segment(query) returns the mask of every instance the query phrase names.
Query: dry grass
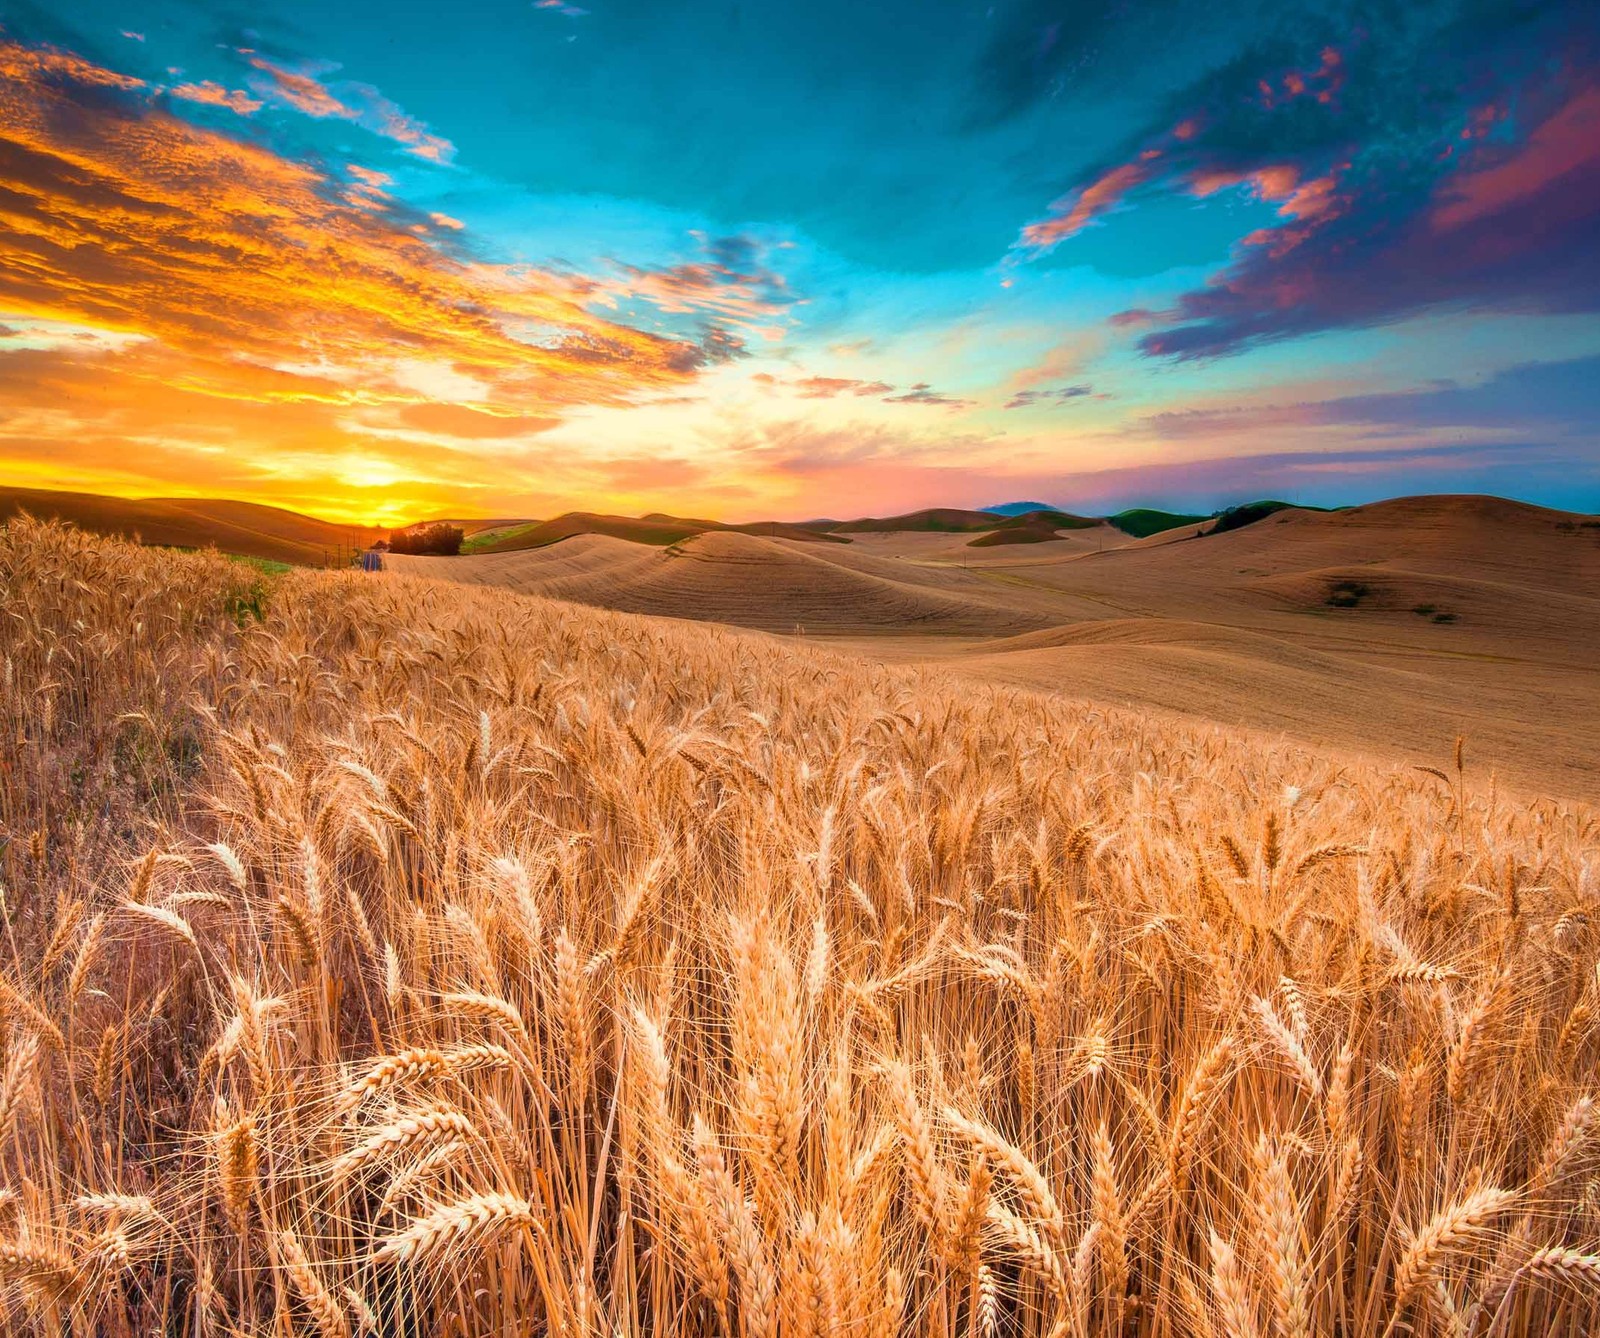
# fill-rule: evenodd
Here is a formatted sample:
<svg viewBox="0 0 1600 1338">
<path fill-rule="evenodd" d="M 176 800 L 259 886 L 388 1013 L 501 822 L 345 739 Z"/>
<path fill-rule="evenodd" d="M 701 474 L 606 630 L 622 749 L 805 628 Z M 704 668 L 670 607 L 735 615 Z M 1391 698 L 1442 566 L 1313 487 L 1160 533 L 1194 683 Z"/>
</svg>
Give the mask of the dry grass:
<svg viewBox="0 0 1600 1338">
<path fill-rule="evenodd" d="M 1497 1335 L 1581 1334 L 1596 1324 L 1600 1207 L 1594 1104 L 1600 983 L 1592 813 L 1477 790 L 1473 774 L 1379 773 L 1234 738 L 784 647 L 758 638 L 423 582 L 305 573 L 282 579 L 259 621 L 235 622 L 234 564 L 133 549 L 22 521 L 0 533 L 0 868 L 4 881 L 0 1001 L 0 1297 L 6 1333 L 749 1335 Z"/>
</svg>

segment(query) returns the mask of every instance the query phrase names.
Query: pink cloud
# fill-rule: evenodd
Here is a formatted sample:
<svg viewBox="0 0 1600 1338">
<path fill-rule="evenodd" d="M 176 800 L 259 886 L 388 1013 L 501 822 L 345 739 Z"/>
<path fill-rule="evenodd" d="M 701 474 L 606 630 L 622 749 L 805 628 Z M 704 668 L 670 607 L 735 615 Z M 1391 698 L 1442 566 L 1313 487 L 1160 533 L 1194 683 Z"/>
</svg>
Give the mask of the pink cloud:
<svg viewBox="0 0 1600 1338">
<path fill-rule="evenodd" d="M 1128 160 L 1103 170 L 1088 184 L 1052 202 L 1047 217 L 1024 226 L 1018 246 L 1037 251 L 1048 250 L 1112 210 L 1135 189 L 1159 178 L 1175 176 L 1182 160 L 1193 160 L 1211 120 L 1199 111 L 1153 137 Z M 1189 173 L 1190 190 L 1199 197 L 1233 185 L 1247 185 L 1260 199 L 1291 202 L 1295 208 L 1282 211 L 1295 218 L 1316 202 L 1312 196 L 1295 203 L 1294 196 L 1300 175 L 1296 167 L 1287 163 L 1250 166 L 1217 165 L 1201 167 Z M 1344 68 L 1342 55 L 1330 46 L 1321 51 L 1319 65 L 1310 71 L 1289 70 L 1257 81 L 1260 106 L 1268 108 L 1309 96 L 1327 107 L 1343 84 Z"/>
<path fill-rule="evenodd" d="M 1245 186 L 1258 198 L 1270 201 L 1281 201 L 1291 196 L 1299 179 L 1298 169 L 1289 164 L 1275 164 L 1246 171 L 1205 169 L 1196 172 L 1190 178 L 1190 189 L 1195 196 L 1203 198 L 1220 190 L 1236 186 Z"/>
<path fill-rule="evenodd" d="M 1053 202 L 1050 217 L 1025 226 L 1021 235 L 1024 246 L 1039 250 L 1046 249 L 1075 234 L 1119 203 L 1129 192 L 1153 178 L 1156 173 L 1154 156 L 1142 155 L 1139 159 L 1121 165 L 1106 172 L 1081 190 Z"/>
<path fill-rule="evenodd" d="M 1486 169 L 1463 176 L 1431 216 L 1436 230 L 1451 230 L 1499 212 L 1542 191 L 1562 177 L 1600 159 L 1600 88 L 1591 87 L 1580 92 L 1540 127 L 1513 157 Z"/>
<path fill-rule="evenodd" d="M 848 378 L 813 376 L 800 379 L 792 383 L 803 398 L 831 398 L 845 394 L 861 397 L 890 394 L 895 387 L 881 381 L 870 381 Z"/>
<path fill-rule="evenodd" d="M 1074 379 L 1103 352 L 1107 341 L 1104 333 L 1096 328 L 1073 334 L 1054 345 L 1035 363 L 1022 369 L 1010 378 L 1005 388 L 1011 395 Z"/>
</svg>

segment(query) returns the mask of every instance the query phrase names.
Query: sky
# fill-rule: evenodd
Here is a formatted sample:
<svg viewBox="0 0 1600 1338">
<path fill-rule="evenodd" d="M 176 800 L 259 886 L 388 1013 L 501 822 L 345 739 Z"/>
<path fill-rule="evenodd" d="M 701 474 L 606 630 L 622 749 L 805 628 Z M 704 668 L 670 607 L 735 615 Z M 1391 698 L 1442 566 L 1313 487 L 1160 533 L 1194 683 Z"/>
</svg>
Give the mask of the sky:
<svg viewBox="0 0 1600 1338">
<path fill-rule="evenodd" d="M 0 483 L 141 496 L 229 496 L 382 525 L 431 515 L 545 517 L 573 509 L 789 520 L 1035 500 L 1093 514 L 1141 504 L 1200 511 L 1263 495 L 1328 506 L 1419 492 L 1492 492 L 1565 509 L 1600 512 L 1600 8 L 1591 3 L 1023 0 L 752 3 L 748 0 L 429 0 L 75 0 L 71 6 L 0 0 Z"/>
</svg>

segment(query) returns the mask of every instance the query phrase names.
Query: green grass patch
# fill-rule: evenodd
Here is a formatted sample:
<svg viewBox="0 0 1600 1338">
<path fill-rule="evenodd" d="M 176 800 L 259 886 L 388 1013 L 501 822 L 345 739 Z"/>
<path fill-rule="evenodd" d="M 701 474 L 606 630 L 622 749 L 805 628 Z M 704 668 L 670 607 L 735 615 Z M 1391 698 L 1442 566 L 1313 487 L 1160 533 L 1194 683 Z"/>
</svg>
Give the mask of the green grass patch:
<svg viewBox="0 0 1600 1338">
<path fill-rule="evenodd" d="M 271 576 L 283 575 L 294 569 L 293 564 L 278 560 L 238 554 L 224 554 L 229 560 L 254 569 L 262 575 Z"/>
<path fill-rule="evenodd" d="M 235 586 L 223 595 L 223 608 L 232 621 L 242 630 L 250 623 L 263 621 L 272 589 L 280 576 L 294 569 L 291 564 L 277 560 L 237 554 L 224 554 L 228 559 L 252 574 L 249 580 Z"/>
<path fill-rule="evenodd" d="M 502 541 L 515 539 L 535 529 L 542 522 L 532 521 L 526 524 L 504 528 L 484 530 L 466 537 L 463 541 L 460 550 L 461 554 L 470 554 L 486 550 Z"/>
</svg>

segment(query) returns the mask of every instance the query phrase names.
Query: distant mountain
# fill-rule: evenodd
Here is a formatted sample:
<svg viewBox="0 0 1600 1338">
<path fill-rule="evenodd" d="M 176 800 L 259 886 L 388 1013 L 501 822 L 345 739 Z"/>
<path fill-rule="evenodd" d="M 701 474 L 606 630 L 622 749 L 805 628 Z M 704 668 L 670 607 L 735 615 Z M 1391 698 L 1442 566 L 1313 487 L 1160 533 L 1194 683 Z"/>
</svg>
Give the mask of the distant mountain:
<svg viewBox="0 0 1600 1338">
<path fill-rule="evenodd" d="M 849 543 L 848 538 L 780 522 L 755 522 L 739 525 L 655 513 L 639 518 L 571 511 L 553 519 L 486 536 L 470 548 L 473 553 L 501 553 L 541 548 L 581 534 L 597 534 L 658 547 L 667 547 L 702 534 L 714 532 L 739 532 L 747 535 L 832 543 Z"/>
<path fill-rule="evenodd" d="M 951 508 L 932 508 L 890 517 L 872 517 L 842 522 L 825 522 L 812 526 L 837 534 L 861 533 L 924 532 L 976 533 L 1032 524 L 1036 521 L 1052 523 L 1056 529 L 1088 528 L 1101 522 L 1030 504 L 1027 510 L 1013 514 L 999 515 L 991 510 L 974 511 Z"/>
<path fill-rule="evenodd" d="M 1025 501 L 1021 502 L 1013 502 L 981 508 L 987 514 L 1014 517 L 1036 512 L 1044 512 L 1057 510 L 1052 505 L 1042 502 Z"/>
</svg>

